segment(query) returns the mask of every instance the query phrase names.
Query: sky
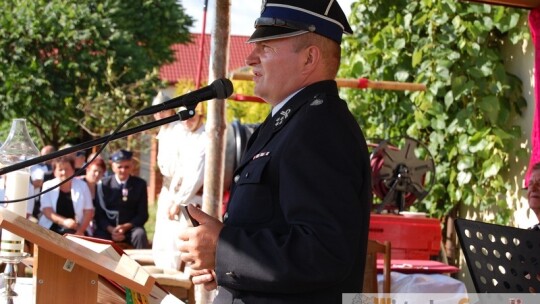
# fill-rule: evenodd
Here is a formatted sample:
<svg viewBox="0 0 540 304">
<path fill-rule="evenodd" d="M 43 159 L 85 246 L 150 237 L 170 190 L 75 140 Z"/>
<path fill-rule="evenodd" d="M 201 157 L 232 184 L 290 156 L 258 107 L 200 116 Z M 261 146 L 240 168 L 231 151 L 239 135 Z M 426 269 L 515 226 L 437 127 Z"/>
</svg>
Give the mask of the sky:
<svg viewBox="0 0 540 304">
<path fill-rule="evenodd" d="M 260 14 L 261 4 L 261 0 L 230 0 L 231 4 L 231 29 L 230 34 L 235 35 L 241 35 L 250 36 L 254 29 L 253 25 L 255 20 Z M 188 15 L 192 16 L 195 20 L 195 25 L 189 30 L 194 33 L 199 33 L 202 31 L 202 27 L 204 0 L 179 0 L 186 11 Z M 206 33 L 211 33 L 215 18 L 215 0 L 208 0 L 207 14 Z M 353 1 L 354 0 L 337 0 L 344 11 L 347 17 L 350 13 L 350 7 Z"/>
</svg>

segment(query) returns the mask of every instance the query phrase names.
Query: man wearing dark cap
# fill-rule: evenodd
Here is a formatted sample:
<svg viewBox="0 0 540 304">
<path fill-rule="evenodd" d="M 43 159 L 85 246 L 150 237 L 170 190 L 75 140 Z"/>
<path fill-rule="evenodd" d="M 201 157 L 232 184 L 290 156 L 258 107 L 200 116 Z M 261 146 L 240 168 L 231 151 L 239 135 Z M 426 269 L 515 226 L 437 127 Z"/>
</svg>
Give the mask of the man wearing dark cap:
<svg viewBox="0 0 540 304">
<path fill-rule="evenodd" d="M 96 229 L 93 236 L 97 237 L 112 240 L 116 242 L 126 243 L 138 249 L 143 249 L 148 248 L 148 241 L 144 225 L 148 219 L 147 183 L 144 180 L 136 176 L 131 175 L 133 167 L 132 152 L 125 150 L 118 150 L 110 156 L 112 170 L 115 174 L 103 178 L 98 184 L 97 191 L 97 201 L 95 217 Z"/>
<path fill-rule="evenodd" d="M 195 208 L 189 207 L 190 213 L 201 225 L 181 232 L 180 248 L 183 260 L 191 264 L 193 281 L 209 290 L 218 287 L 215 303 L 342 303 L 342 293 L 360 293 L 362 288 L 372 194 L 369 156 L 364 137 L 356 121 L 339 95 L 335 79 L 340 63 L 340 45 L 342 34 L 353 32 L 336 0 L 273 0 L 263 2 L 261 17 L 255 21 L 255 31 L 248 41 L 253 44 L 253 50 L 246 60 L 253 70 L 256 94 L 272 105 L 272 112 L 251 137 L 235 175 L 228 207 L 222 223 Z"/>
</svg>

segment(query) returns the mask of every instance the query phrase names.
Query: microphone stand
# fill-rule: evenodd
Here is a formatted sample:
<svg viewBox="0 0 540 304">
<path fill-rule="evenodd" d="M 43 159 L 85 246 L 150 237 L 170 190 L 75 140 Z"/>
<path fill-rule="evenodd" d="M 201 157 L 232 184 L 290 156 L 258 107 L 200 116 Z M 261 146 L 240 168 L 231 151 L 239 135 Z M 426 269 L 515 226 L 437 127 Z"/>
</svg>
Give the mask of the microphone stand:
<svg viewBox="0 0 540 304">
<path fill-rule="evenodd" d="M 190 118 L 194 116 L 194 111 L 192 110 L 185 109 L 180 111 L 175 115 L 162 119 L 148 123 L 113 134 L 104 136 L 97 139 L 92 140 L 70 147 L 54 152 L 23 161 L 6 167 L 0 168 L 0 176 L 8 173 L 14 171 L 65 155 L 81 150 L 87 149 L 104 143 L 110 141 L 121 138 L 159 126 L 178 120 L 182 121 Z"/>
</svg>

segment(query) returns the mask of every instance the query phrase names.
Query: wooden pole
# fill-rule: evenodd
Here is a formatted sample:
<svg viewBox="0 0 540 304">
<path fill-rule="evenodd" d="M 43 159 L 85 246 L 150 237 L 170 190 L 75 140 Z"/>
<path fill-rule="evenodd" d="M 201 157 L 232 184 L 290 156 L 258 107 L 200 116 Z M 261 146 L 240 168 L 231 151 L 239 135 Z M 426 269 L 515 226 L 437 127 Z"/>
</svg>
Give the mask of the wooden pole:
<svg viewBox="0 0 540 304">
<path fill-rule="evenodd" d="M 426 84 L 416 83 L 397 82 L 389 81 L 374 81 L 366 79 L 367 78 L 351 79 L 337 78 L 336 81 L 339 87 L 355 88 L 360 89 L 365 89 L 367 88 L 372 89 L 387 90 L 410 91 L 426 91 Z M 236 72 L 231 75 L 232 80 L 240 80 L 253 81 L 253 75 L 249 73 L 238 73 Z"/>
<path fill-rule="evenodd" d="M 208 145 L 206 150 L 203 199 L 203 211 L 221 220 L 223 195 L 226 131 L 225 108 L 225 99 L 208 102 L 208 108 L 206 127 L 207 141 Z M 216 8 L 215 12 L 216 16 L 212 35 L 211 40 L 209 79 L 209 83 L 215 79 L 226 77 L 227 73 L 229 52 L 230 10 L 230 0 L 216 0 Z M 199 287 L 196 291 L 198 297 L 197 302 L 202 304 L 211 303 L 215 296 L 215 292 L 209 292 Z"/>
<path fill-rule="evenodd" d="M 198 65 L 196 83 L 196 89 L 199 89 L 201 85 L 202 70 L 203 64 L 203 60 L 204 48 L 206 36 L 206 26 L 207 12 L 208 0 L 205 0 L 204 4 L 203 13 L 202 29 L 201 34 L 200 47 L 199 52 Z"/>
<path fill-rule="evenodd" d="M 207 213 L 221 220 L 221 206 L 223 190 L 224 172 L 225 146 L 226 123 L 225 116 L 225 100 L 215 100 L 208 103 L 208 108 L 206 128 L 206 133 L 208 137 L 208 143 L 206 152 L 205 167 L 204 196 L 203 194 L 203 210 Z M 211 41 L 209 82 L 215 79 L 226 77 L 229 48 L 229 28 L 230 0 L 216 0 L 216 16 L 223 16 L 223 18 L 216 18 Z"/>
</svg>

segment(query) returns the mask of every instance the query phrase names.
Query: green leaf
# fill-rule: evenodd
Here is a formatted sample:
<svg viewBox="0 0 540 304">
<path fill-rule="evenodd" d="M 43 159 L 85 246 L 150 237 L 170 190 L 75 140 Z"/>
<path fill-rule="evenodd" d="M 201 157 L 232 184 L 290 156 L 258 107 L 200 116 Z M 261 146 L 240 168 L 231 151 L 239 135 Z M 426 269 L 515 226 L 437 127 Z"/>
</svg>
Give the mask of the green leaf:
<svg viewBox="0 0 540 304">
<path fill-rule="evenodd" d="M 413 52 L 412 61 L 412 66 L 413 68 L 417 66 L 418 64 L 422 62 L 423 58 L 423 53 L 421 49 L 419 50 L 414 49 L 416 50 Z"/>
<path fill-rule="evenodd" d="M 502 164 L 497 162 L 495 162 L 490 164 L 483 170 L 484 174 L 484 177 L 487 178 L 494 176 L 495 176 L 500 173 L 499 172 Z"/>
<path fill-rule="evenodd" d="M 505 140 L 515 138 L 515 136 L 510 133 L 507 132 L 502 129 L 498 128 L 494 128 L 493 131 L 494 135 L 499 138 L 503 140 Z"/>
<path fill-rule="evenodd" d="M 489 143 L 488 141 L 483 139 L 484 140 L 481 140 L 475 144 L 470 145 L 469 150 L 472 153 L 476 153 L 480 151 L 482 151 L 489 147 Z"/>
<path fill-rule="evenodd" d="M 403 71 L 398 71 L 395 75 L 395 79 L 398 81 L 402 82 L 406 82 L 407 81 L 409 77 L 409 73 L 406 71 L 405 71 L 401 70 Z"/>
<path fill-rule="evenodd" d="M 400 50 L 404 48 L 405 48 L 406 44 L 405 39 L 397 39 L 394 44 L 394 48 L 398 50 Z"/>
<path fill-rule="evenodd" d="M 479 102 L 478 101 L 478 106 L 483 112 L 486 116 L 490 118 L 491 121 L 497 121 L 497 117 L 500 109 L 499 104 L 498 98 L 495 96 L 487 96 L 482 98 L 481 98 Z"/>
<path fill-rule="evenodd" d="M 457 169 L 460 171 L 464 171 L 474 166 L 474 159 L 471 157 L 464 157 L 458 162 Z"/>
<path fill-rule="evenodd" d="M 460 171 L 458 174 L 457 180 L 459 185 L 462 186 L 467 184 L 470 182 L 472 175 L 470 172 Z"/>
<path fill-rule="evenodd" d="M 467 154 L 469 147 L 469 136 L 465 134 L 460 134 L 458 139 L 457 146 L 461 154 Z"/>
<path fill-rule="evenodd" d="M 444 117 L 438 116 L 440 117 L 433 118 L 431 122 L 431 127 L 435 130 L 444 130 L 446 127 L 446 123 Z"/>
<path fill-rule="evenodd" d="M 446 95 L 445 94 L 444 102 L 447 110 L 454 102 L 454 96 L 452 91 L 448 91 Z"/>
</svg>

